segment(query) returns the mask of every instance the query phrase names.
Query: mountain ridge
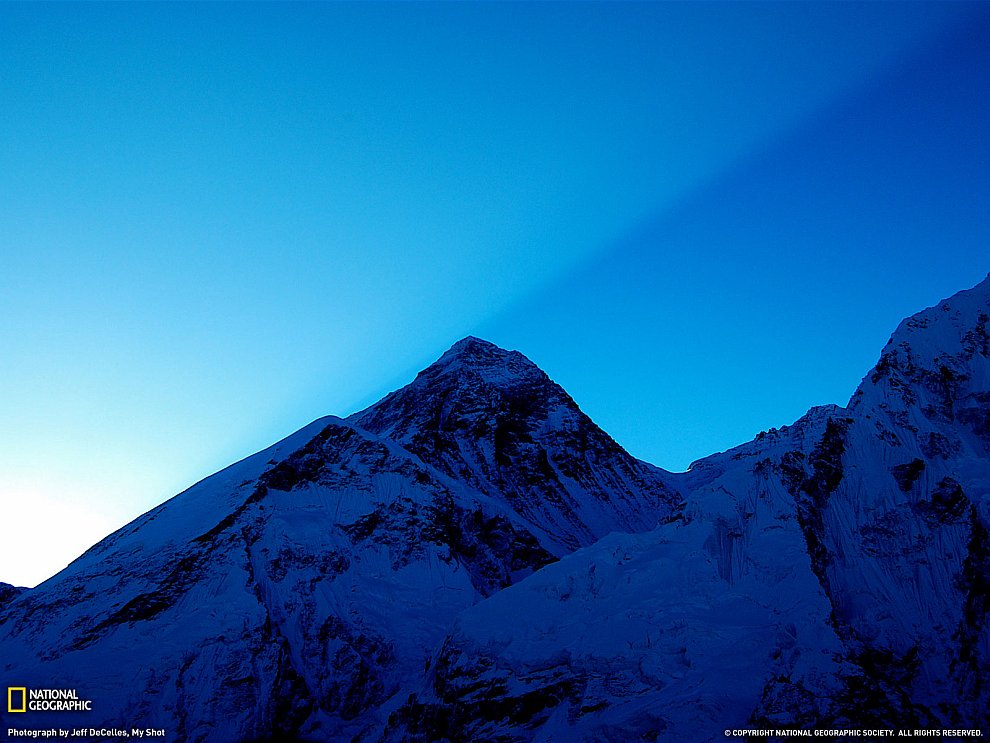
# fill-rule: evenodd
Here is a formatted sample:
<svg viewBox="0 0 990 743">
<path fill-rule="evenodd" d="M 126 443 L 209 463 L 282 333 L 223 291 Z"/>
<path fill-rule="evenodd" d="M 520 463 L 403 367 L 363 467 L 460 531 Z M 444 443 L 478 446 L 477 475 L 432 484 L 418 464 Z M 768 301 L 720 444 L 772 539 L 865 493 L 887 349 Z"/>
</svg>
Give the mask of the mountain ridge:
<svg viewBox="0 0 990 743">
<path fill-rule="evenodd" d="M 278 443 L 212 475 L 108 536 L 48 582 L 0 599 L 0 670 L 26 684 L 50 685 L 52 679 L 99 691 L 106 724 L 138 721 L 172 730 L 180 740 L 237 741 L 289 734 L 305 739 L 392 740 L 716 740 L 727 726 L 988 725 L 990 547 L 990 275 L 986 281 L 902 322 L 846 407 L 821 405 L 794 422 L 672 474 L 634 458 L 588 418 L 568 394 L 526 357 L 469 335 L 403 387 L 346 419 L 322 417 Z"/>
<path fill-rule="evenodd" d="M 441 442 L 441 446 L 410 446 L 400 437 L 380 437 L 374 424 L 324 416 L 276 444 L 205 479 L 105 538 L 56 576 L 0 608 L 0 671 L 17 673 L 20 683 L 44 685 L 51 676 L 85 687 L 96 679 L 118 724 L 137 718 L 181 733 L 181 739 L 210 739 L 225 719 L 233 739 L 253 739 L 291 728 L 294 734 L 337 738 L 372 737 L 385 726 L 387 704 L 420 673 L 445 625 L 437 617 L 449 617 L 618 526 L 648 529 L 672 514 L 677 497 L 657 471 L 629 457 L 588 419 L 565 393 L 523 356 L 468 338 L 403 389 L 417 401 L 452 405 L 440 421 L 426 404 L 403 405 L 403 390 L 379 402 L 376 420 L 402 424 L 411 441 Z M 204 690 L 202 679 L 233 679 L 240 692 L 228 699 L 219 685 Z M 587 443 L 588 454 L 566 471 L 568 447 Z M 515 401 L 504 415 L 502 401 Z M 513 489 L 496 488 L 494 478 Z"/>
</svg>

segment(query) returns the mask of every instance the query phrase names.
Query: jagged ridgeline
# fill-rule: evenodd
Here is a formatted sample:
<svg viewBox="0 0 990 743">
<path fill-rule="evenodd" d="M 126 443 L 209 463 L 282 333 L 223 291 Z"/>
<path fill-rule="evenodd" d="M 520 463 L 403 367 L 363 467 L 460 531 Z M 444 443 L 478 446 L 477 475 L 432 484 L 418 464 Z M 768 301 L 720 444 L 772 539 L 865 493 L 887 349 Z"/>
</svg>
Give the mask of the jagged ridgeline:
<svg viewBox="0 0 990 743">
<path fill-rule="evenodd" d="M 794 423 L 673 475 L 632 457 L 579 410 L 572 398 L 525 357 L 472 337 L 459 342 L 407 386 L 348 419 L 325 418 L 190 488 L 99 543 L 55 577 L 28 592 L 0 583 L 0 666 L 4 678 L 23 687 L 71 687 L 93 700 L 93 713 L 27 714 L 16 724 L 34 727 L 164 728 L 170 740 L 229 742 L 288 738 L 324 741 L 699 741 L 724 739 L 723 729 L 759 726 L 989 728 L 990 460 L 990 279 L 903 322 L 846 407 L 818 407 Z"/>
</svg>

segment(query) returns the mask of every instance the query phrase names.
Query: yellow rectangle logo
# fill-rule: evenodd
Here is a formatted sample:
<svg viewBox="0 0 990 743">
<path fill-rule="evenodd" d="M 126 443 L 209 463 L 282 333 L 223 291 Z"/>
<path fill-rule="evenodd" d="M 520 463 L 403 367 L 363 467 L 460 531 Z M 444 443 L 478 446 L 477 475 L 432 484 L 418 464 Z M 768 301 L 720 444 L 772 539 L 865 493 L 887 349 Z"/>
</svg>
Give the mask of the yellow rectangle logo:
<svg viewBox="0 0 990 743">
<path fill-rule="evenodd" d="M 7 701 L 8 707 L 8 712 L 13 713 L 22 713 L 27 711 L 27 691 L 26 687 L 8 687 L 8 697 Z M 20 703 L 19 708 L 15 708 L 15 694 L 19 692 L 20 694 Z"/>
</svg>

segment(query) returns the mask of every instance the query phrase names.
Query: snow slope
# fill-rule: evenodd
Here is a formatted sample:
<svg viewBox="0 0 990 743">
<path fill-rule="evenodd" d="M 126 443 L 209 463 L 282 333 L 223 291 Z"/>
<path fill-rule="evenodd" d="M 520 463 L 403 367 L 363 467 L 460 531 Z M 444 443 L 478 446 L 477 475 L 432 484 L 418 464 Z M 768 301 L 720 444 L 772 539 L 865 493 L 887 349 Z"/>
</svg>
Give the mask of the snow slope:
<svg viewBox="0 0 990 743">
<path fill-rule="evenodd" d="M 990 553 L 987 537 L 990 473 L 990 279 L 902 323 L 848 406 L 816 408 L 792 426 L 762 434 L 755 441 L 695 463 L 689 473 L 673 478 L 686 500 L 681 518 L 642 535 L 616 534 L 571 555 L 463 613 L 437 653 L 432 672 L 392 717 L 388 736 L 394 740 L 717 740 L 726 728 L 760 726 L 988 728 L 990 662 L 987 605 Z"/>
<path fill-rule="evenodd" d="M 293 736 L 307 740 L 420 741 L 704 741 L 724 738 L 723 729 L 756 726 L 989 728 L 990 580 L 990 278 L 902 323 L 846 407 L 826 406 L 676 476 L 634 459 L 584 415 L 570 397 L 525 357 L 474 338 L 463 339 L 408 385 L 347 420 L 325 417 L 262 452 L 219 472 L 106 538 L 56 576 L 29 592 L 0 585 L 0 671 L 17 685 L 74 687 L 94 701 L 94 713 L 24 718 L 27 726 L 161 726 L 179 741 L 247 741 Z"/>
<path fill-rule="evenodd" d="M 490 361 L 507 353 L 472 339 L 456 346 L 412 384 L 352 422 L 324 417 L 271 448 L 208 478 L 99 543 L 57 576 L 12 601 L 0 611 L 0 668 L 21 685 L 47 687 L 53 678 L 96 699 L 102 724 L 126 727 L 136 720 L 172 731 L 180 740 L 247 740 L 287 731 L 317 739 L 373 738 L 401 689 L 420 678 L 434 648 L 459 612 L 580 545 L 616 528 L 649 528 L 671 516 L 680 499 L 659 470 L 632 459 L 593 424 L 555 384 L 517 353 L 511 366 Z M 382 421 L 397 421 L 408 441 L 443 441 L 444 453 L 373 433 Z M 407 405 L 408 399 L 446 401 L 442 423 L 429 406 Z M 82 713 L 56 718 L 82 727 L 92 720 Z M 32 724 L 54 724 L 45 715 L 35 714 Z"/>
</svg>

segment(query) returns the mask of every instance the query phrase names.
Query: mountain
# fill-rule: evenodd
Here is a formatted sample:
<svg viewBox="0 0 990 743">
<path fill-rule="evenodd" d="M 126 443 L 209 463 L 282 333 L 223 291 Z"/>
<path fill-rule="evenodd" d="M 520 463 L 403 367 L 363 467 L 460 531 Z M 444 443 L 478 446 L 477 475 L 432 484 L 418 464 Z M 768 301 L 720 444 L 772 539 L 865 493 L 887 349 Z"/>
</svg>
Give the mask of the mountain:
<svg viewBox="0 0 990 743">
<path fill-rule="evenodd" d="M 815 408 L 794 425 L 759 435 L 755 441 L 694 463 L 690 471 L 671 480 L 686 497 L 682 517 L 641 535 L 615 534 L 548 567 L 461 614 L 437 652 L 430 674 L 392 717 L 387 736 L 392 740 L 717 740 L 726 728 L 798 726 L 825 728 L 989 728 L 990 594 L 990 327 L 990 278 L 985 282 L 903 322 L 847 406 Z"/>
<path fill-rule="evenodd" d="M 798 726 L 825 728 L 989 728 L 990 590 L 990 276 L 986 282 L 902 322 L 847 406 L 816 407 L 797 422 L 695 463 L 687 473 L 671 474 L 633 458 L 592 422 L 565 392 L 524 356 L 472 337 L 459 342 L 408 385 L 348 419 L 321 418 L 276 445 L 213 475 L 109 536 L 53 578 L 31 591 L 0 593 L 0 668 L 12 684 L 72 688 L 94 701 L 94 713 L 32 713 L 17 723 L 34 727 L 160 727 L 179 741 L 241 741 L 283 738 L 371 741 L 704 741 L 722 739 L 726 728 Z"/>
<path fill-rule="evenodd" d="M 523 355 L 470 336 L 454 345 L 440 360 L 419 374 L 413 383 L 350 418 L 355 425 L 393 441 L 443 473 L 492 498 L 524 517 L 549 551 L 559 555 L 590 544 L 611 531 L 644 531 L 670 516 L 680 497 L 667 486 L 668 474 L 629 455 L 583 413 L 565 391 Z"/>
<path fill-rule="evenodd" d="M 708 741 L 722 736 L 724 728 L 745 728 L 757 707 L 771 694 L 780 697 L 786 723 L 821 720 L 818 702 L 841 694 L 842 641 L 828 622 L 832 606 L 813 569 L 793 496 L 775 479 L 751 480 L 745 470 L 760 460 L 786 453 L 787 444 L 759 450 L 760 459 L 728 453 L 726 458 L 697 465 L 685 480 L 692 485 L 681 519 L 646 534 L 612 534 L 461 614 L 439 648 L 429 676 L 392 717 L 388 740 L 620 741 L 633 740 Z M 788 442 L 817 440 L 829 424 L 826 410 L 797 423 Z M 766 689 L 776 681 L 789 688 Z"/>
<path fill-rule="evenodd" d="M 100 708 L 100 724 L 128 729 L 135 722 L 168 730 L 182 740 L 252 740 L 287 732 L 320 740 L 375 738 L 404 688 L 418 682 L 455 615 L 579 547 L 617 529 L 646 530 L 673 517 L 682 501 L 661 470 L 633 459 L 584 415 L 567 395 L 527 359 L 473 338 L 456 345 L 408 386 L 349 420 L 322 418 L 274 446 L 204 480 L 100 542 L 61 573 L 0 609 L 0 669 L 22 685 L 48 687 L 53 679 L 94 696 Z M 67 723 L 64 714 L 31 714 L 33 724 Z M 78 726 L 92 723 L 81 713 Z"/>
</svg>

